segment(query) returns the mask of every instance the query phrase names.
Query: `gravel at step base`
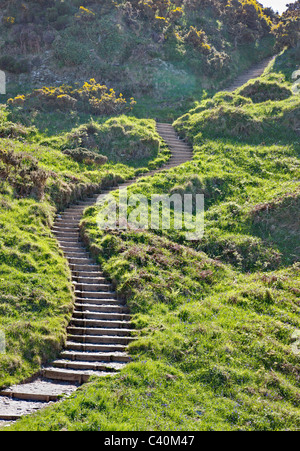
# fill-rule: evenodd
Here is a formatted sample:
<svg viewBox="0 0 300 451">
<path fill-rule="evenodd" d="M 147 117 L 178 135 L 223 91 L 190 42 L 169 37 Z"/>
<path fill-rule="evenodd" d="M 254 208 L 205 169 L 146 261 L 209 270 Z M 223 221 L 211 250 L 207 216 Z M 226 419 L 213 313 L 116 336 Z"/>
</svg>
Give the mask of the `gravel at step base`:
<svg viewBox="0 0 300 451">
<path fill-rule="evenodd" d="M 13 396 L 14 398 L 18 398 L 18 395 L 22 397 L 28 395 L 33 397 L 41 395 L 46 396 L 53 397 L 62 396 L 60 395 L 68 396 L 72 394 L 78 388 L 78 384 L 71 384 L 63 382 L 55 382 L 51 380 L 43 379 L 40 378 L 30 383 L 17 385 L 11 387 L 7 389 L 2 390 L 0 393 L 5 395 L 8 397 Z"/>
<path fill-rule="evenodd" d="M 31 401 L 17 400 L 6 397 L 0 397 L 0 420 L 6 419 L 10 421 L 14 421 L 22 416 L 30 414 L 35 412 L 50 404 L 46 402 L 37 402 Z"/>
</svg>

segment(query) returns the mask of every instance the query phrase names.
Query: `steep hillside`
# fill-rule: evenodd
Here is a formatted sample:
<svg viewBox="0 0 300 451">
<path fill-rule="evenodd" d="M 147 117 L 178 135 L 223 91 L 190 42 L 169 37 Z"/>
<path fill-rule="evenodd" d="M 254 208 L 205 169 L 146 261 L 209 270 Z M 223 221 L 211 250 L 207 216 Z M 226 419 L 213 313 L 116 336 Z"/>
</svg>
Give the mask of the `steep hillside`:
<svg viewBox="0 0 300 451">
<path fill-rule="evenodd" d="M 103 206 L 88 207 L 80 227 L 82 239 L 101 266 L 119 296 L 131 308 L 134 340 L 128 348 L 133 361 L 116 376 L 93 381 L 67 400 L 16 423 L 11 429 L 82 430 L 296 430 L 300 429 L 299 399 L 300 343 L 299 297 L 300 291 L 299 241 L 300 169 L 299 160 L 300 100 L 294 71 L 299 70 L 299 0 L 281 18 L 254 0 L 63 0 L 0 0 L 0 69 L 8 74 L 7 96 L 1 97 L 0 114 L 0 328 L 6 336 L 6 354 L 0 354 L 0 388 L 25 380 L 57 356 L 66 340 L 66 328 L 75 302 L 70 271 L 51 229 L 56 214 L 78 199 L 161 167 L 171 157 L 167 144 L 157 132 L 155 119 L 174 120 L 174 128 L 194 149 L 194 159 L 178 167 L 138 179 L 128 190 L 133 194 L 200 194 L 205 195 L 205 234 L 201 240 L 191 241 L 171 223 L 170 230 L 110 230 L 105 233 L 97 227 L 97 217 Z M 260 79 L 253 80 L 233 92 L 219 92 L 248 67 L 275 52 L 281 52 Z"/>
<path fill-rule="evenodd" d="M 0 276 L 1 285 L 0 306 L 0 329 L 6 335 L 6 354 L 0 354 L 0 387 L 6 386 L 24 380 L 38 371 L 43 364 L 54 359 L 66 339 L 66 327 L 73 309 L 74 297 L 70 277 L 70 271 L 51 229 L 55 215 L 68 205 L 108 186 L 112 186 L 149 169 L 141 165 L 148 165 L 152 168 L 163 162 L 164 158 L 156 158 L 159 151 L 159 144 L 153 121 L 143 121 L 143 134 L 140 123 L 125 118 L 120 122 L 124 125 L 130 123 L 127 132 L 119 125 L 120 139 L 122 143 L 132 150 L 139 148 L 141 166 L 135 161 L 134 167 L 119 163 L 108 162 L 106 157 L 83 148 L 67 148 L 63 153 L 47 144 L 42 145 L 31 142 L 36 137 L 37 131 L 33 128 L 27 128 L 8 120 L 7 112 L 4 107 L 0 113 L 0 131 L 1 137 L 0 160 Z M 146 148 L 145 137 L 151 152 L 143 156 Z M 108 124 L 103 132 L 104 136 L 110 129 Z M 128 146 L 128 141 L 136 143 L 133 147 Z"/>
<path fill-rule="evenodd" d="M 23 2 L 2 0 L 2 16 L 0 31 L 2 37 L 1 46 L 0 69 L 8 71 L 11 91 L 18 95 L 21 83 L 27 92 L 34 87 L 81 83 L 93 78 L 128 97 L 135 97 L 143 101 L 137 103 L 136 112 L 142 117 L 149 114 L 159 114 L 160 110 L 171 112 L 175 105 L 181 112 L 189 102 L 200 96 L 204 90 L 213 90 L 226 83 L 238 73 L 253 63 L 272 53 L 274 41 L 270 34 L 272 24 L 269 11 L 264 9 L 254 0 L 232 0 L 225 2 L 218 0 L 187 0 L 133 1 L 89 0 L 83 1 L 71 0 L 31 1 Z"/>
<path fill-rule="evenodd" d="M 57 430 L 63 427 L 69 430 L 234 430 L 265 431 L 298 430 L 300 426 L 298 385 L 299 373 L 299 304 L 300 282 L 299 259 L 299 95 L 292 95 L 292 65 L 288 65 L 294 58 L 294 51 L 289 51 L 276 59 L 265 75 L 255 82 L 250 82 L 234 93 L 221 93 L 198 104 L 196 108 L 174 122 L 176 129 L 194 144 L 194 161 L 131 185 L 130 192 L 150 195 L 154 193 L 204 193 L 206 201 L 206 226 L 204 238 L 199 242 L 186 241 L 184 234 L 175 229 L 152 231 L 109 231 L 105 234 L 97 228 L 97 216 L 102 206 L 89 208 L 82 223 L 82 235 L 114 284 L 119 295 L 126 298 L 132 312 L 136 338 L 129 348 L 133 360 L 119 376 L 94 381 L 68 400 L 16 424 L 14 430 Z"/>
</svg>

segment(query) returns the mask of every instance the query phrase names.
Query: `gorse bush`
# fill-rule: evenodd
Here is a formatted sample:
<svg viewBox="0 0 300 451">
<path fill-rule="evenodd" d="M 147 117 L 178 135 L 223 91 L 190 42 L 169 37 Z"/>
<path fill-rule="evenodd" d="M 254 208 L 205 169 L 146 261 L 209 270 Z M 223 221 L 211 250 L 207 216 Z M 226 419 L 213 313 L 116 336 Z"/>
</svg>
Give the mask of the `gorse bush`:
<svg viewBox="0 0 300 451">
<path fill-rule="evenodd" d="M 165 99 L 167 106 L 162 105 L 159 109 L 171 108 L 175 101 L 182 105 L 182 75 L 184 71 L 189 82 L 185 84 L 184 91 L 194 99 L 200 97 L 203 89 L 215 89 L 220 83 L 233 77 L 241 70 L 262 57 L 271 53 L 274 39 L 270 33 L 270 18 L 255 0 L 224 2 L 220 0 L 188 0 L 183 2 L 176 0 L 122 0 L 115 2 L 110 0 L 96 1 L 64 1 L 34 2 L 30 0 L 24 9 L 17 1 L 6 2 L 3 16 L 15 18 L 13 23 L 1 27 L 9 48 L 8 56 L 12 55 L 22 71 L 26 66 L 20 63 L 25 55 L 28 62 L 29 75 L 22 78 L 28 82 L 34 81 L 37 86 L 54 84 L 54 80 L 62 80 L 67 84 L 73 84 L 78 73 L 80 82 L 87 76 L 97 78 L 101 73 L 101 79 L 118 92 L 122 92 L 126 98 L 141 96 L 146 102 L 155 94 L 157 99 Z M 107 109 L 103 98 L 101 105 L 97 98 L 91 100 L 90 110 L 98 114 Z M 190 100 L 187 106 L 181 105 L 182 112 L 190 108 Z M 61 99 L 62 109 L 70 99 Z M 7 69 L 17 71 L 11 63 Z M 149 117 L 148 106 L 143 109 Z M 119 97 L 115 105 L 121 107 Z"/>
<path fill-rule="evenodd" d="M 21 197 L 34 195 L 40 200 L 43 196 L 47 180 L 50 174 L 39 166 L 38 161 L 24 153 L 20 153 L 16 154 L 13 150 L 6 150 L 0 149 L 0 179 L 7 181 L 15 190 L 16 196 L 21 196 Z"/>
<path fill-rule="evenodd" d="M 295 47 L 299 45 L 300 31 L 300 1 L 298 0 L 293 3 L 289 4 L 287 11 L 285 11 L 281 17 L 279 22 L 272 29 L 272 31 L 276 37 L 276 41 L 277 49 L 282 49 L 286 47 Z"/>
<path fill-rule="evenodd" d="M 91 113 L 97 115 L 106 115 L 119 114 L 123 112 L 131 110 L 135 103 L 134 99 L 131 97 L 129 104 L 124 98 L 121 93 L 118 97 L 113 89 L 109 89 L 104 85 L 98 84 L 94 78 L 85 83 L 81 88 L 74 88 L 71 86 L 63 85 L 59 87 L 45 87 L 35 90 L 31 93 L 24 96 L 19 96 L 9 99 L 7 103 L 10 107 L 21 106 L 26 109 L 59 110 L 75 110 L 87 113 Z"/>
<path fill-rule="evenodd" d="M 209 52 L 211 48 L 208 44 L 207 41 L 207 37 L 204 31 L 200 30 L 201 31 L 198 30 L 194 27 L 190 27 L 189 31 L 185 37 L 185 41 L 191 44 L 197 49 L 204 53 L 209 53 Z"/>
</svg>

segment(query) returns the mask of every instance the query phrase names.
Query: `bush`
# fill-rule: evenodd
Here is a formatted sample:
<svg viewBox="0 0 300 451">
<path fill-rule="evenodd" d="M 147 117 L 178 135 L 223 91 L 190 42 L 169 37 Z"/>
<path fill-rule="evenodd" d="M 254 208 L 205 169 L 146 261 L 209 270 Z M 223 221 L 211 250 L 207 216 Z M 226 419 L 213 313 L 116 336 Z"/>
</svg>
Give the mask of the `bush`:
<svg viewBox="0 0 300 451">
<path fill-rule="evenodd" d="M 20 106 L 20 98 L 22 98 L 22 104 L 25 108 L 43 110 L 55 109 L 62 110 L 75 110 L 86 113 L 92 113 L 96 115 L 106 115 L 119 114 L 132 109 L 136 102 L 132 97 L 128 103 L 121 93 L 118 97 L 113 89 L 108 90 L 107 86 L 97 83 L 95 79 L 91 79 L 90 81 L 85 83 L 81 88 L 74 88 L 71 86 L 64 85 L 57 87 L 45 87 L 35 90 L 31 93 L 24 96 L 18 96 L 7 101 L 10 106 Z"/>
<path fill-rule="evenodd" d="M 136 162 L 139 160 L 152 158 L 157 156 L 159 152 L 161 143 L 160 138 L 155 131 L 154 121 L 148 121 L 140 120 L 122 115 L 121 117 L 109 119 L 101 125 L 96 122 L 85 124 L 71 131 L 67 137 L 67 144 L 68 148 L 76 148 L 80 147 L 101 152 L 108 156 L 111 161 Z"/>
<path fill-rule="evenodd" d="M 83 148 L 78 148 L 74 149 L 67 149 L 63 151 L 64 154 L 69 156 L 75 161 L 79 163 L 90 164 L 94 164 L 98 166 L 104 165 L 108 160 L 107 157 L 103 156 L 104 155 L 97 154 L 87 149 Z"/>
<path fill-rule="evenodd" d="M 15 190 L 17 195 L 23 197 L 33 195 L 40 199 L 43 197 L 45 188 L 49 173 L 43 169 L 40 168 L 37 160 L 26 154 L 20 153 L 18 154 L 12 151 L 7 151 L 0 149 L 0 178 L 7 181 Z"/>
<path fill-rule="evenodd" d="M 280 22 L 273 27 L 272 31 L 276 38 L 276 43 L 277 51 L 286 47 L 295 47 L 299 45 L 299 38 L 300 28 L 299 24 L 300 8 L 300 0 L 297 1 L 288 5 L 288 9 L 282 16 Z"/>
<path fill-rule="evenodd" d="M 195 27 L 191 26 L 189 31 L 185 37 L 185 41 L 190 44 L 196 49 L 205 54 L 207 54 L 210 52 L 211 48 L 207 41 L 207 37 L 205 32 L 202 30 L 198 31 Z"/>
<path fill-rule="evenodd" d="M 251 98 L 254 103 L 260 103 L 269 100 L 275 101 L 276 100 L 283 100 L 288 98 L 292 95 L 292 91 L 286 87 L 282 86 L 277 83 L 265 82 L 258 80 L 253 83 L 253 82 L 247 85 L 237 92 L 238 94 L 244 97 Z"/>
<path fill-rule="evenodd" d="M 18 59 L 14 57 L 11 55 L 5 55 L 0 57 L 0 69 L 4 71 L 6 71 L 17 74 L 26 73 L 30 71 L 30 65 L 28 60 L 24 58 Z"/>
</svg>

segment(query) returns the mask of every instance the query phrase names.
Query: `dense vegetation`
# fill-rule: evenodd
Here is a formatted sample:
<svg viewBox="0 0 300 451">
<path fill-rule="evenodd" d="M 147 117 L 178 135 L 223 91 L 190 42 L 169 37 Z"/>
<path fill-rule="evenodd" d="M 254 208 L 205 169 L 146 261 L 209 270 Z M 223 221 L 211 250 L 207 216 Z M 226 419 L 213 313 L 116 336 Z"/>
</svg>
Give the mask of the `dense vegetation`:
<svg viewBox="0 0 300 451">
<path fill-rule="evenodd" d="M 289 4 L 287 10 L 283 14 L 277 24 L 275 24 L 272 31 L 276 37 L 277 48 L 294 47 L 298 46 L 298 50 L 299 48 L 300 27 L 299 23 L 300 11 L 300 1 L 298 0 L 293 3 Z M 299 50 L 298 51 L 298 58 L 299 56 Z"/>
<path fill-rule="evenodd" d="M 138 102 L 134 111 L 142 118 L 152 114 L 169 115 L 175 119 L 174 109 L 175 105 L 178 117 L 180 111 L 184 112 L 195 98 L 199 98 L 204 90 L 213 90 L 227 83 L 240 71 L 273 52 L 274 39 L 270 33 L 274 18 L 254 0 L 232 0 L 225 2 L 218 0 L 141 0 L 119 0 L 115 2 L 111 0 L 66 0 L 28 1 L 22 5 L 18 0 L 3 1 L 3 19 L 0 25 L 2 53 L 0 60 L 0 69 L 9 71 L 10 91 L 18 92 L 20 80 L 29 93 L 36 87 L 40 89 L 43 84 L 48 87 L 66 85 L 82 84 L 91 78 L 105 85 L 128 98 L 135 97 Z M 62 98 L 61 103 L 65 105 L 67 100 Z M 155 106 L 152 100 L 155 95 Z"/>
</svg>

